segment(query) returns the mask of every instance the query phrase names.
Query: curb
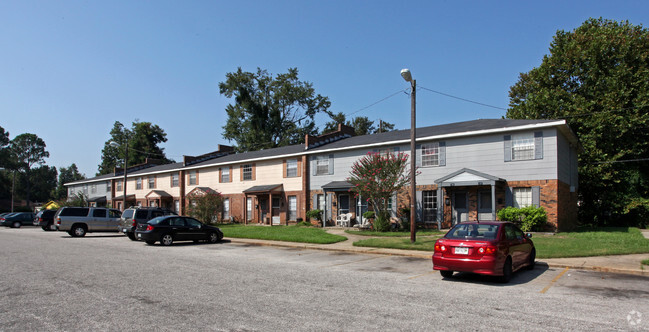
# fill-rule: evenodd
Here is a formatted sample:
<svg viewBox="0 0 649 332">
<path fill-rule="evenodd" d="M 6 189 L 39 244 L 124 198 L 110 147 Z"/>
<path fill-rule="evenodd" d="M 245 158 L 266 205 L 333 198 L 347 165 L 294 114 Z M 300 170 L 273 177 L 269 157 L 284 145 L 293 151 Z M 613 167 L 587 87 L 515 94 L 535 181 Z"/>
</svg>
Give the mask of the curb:
<svg viewBox="0 0 649 332">
<path fill-rule="evenodd" d="M 433 253 L 424 252 L 420 253 L 411 251 L 396 249 L 373 248 L 365 247 L 353 247 L 354 249 L 332 247 L 328 245 L 305 243 L 286 242 L 265 240 L 246 239 L 238 238 L 227 238 L 232 243 L 236 243 L 260 246 L 280 247 L 289 248 L 309 249 L 334 252 L 343 252 L 361 254 L 367 254 L 391 256 L 397 256 L 418 258 L 430 260 Z M 553 268 L 568 268 L 576 270 L 596 271 L 597 272 L 622 274 L 639 275 L 637 276 L 649 277 L 649 270 L 633 269 L 626 269 L 596 266 L 591 266 L 575 265 L 556 263 L 537 260 L 537 264 L 544 265 Z"/>
</svg>

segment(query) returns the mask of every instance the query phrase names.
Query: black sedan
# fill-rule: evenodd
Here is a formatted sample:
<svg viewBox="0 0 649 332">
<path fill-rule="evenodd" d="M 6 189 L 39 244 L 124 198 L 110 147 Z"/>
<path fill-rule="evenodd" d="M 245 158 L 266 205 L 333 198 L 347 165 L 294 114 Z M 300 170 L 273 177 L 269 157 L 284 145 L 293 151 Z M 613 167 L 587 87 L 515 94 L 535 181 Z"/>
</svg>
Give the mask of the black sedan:
<svg viewBox="0 0 649 332">
<path fill-rule="evenodd" d="M 222 240 L 223 234 L 219 228 L 203 224 L 194 218 L 181 216 L 169 215 L 171 216 L 162 216 L 154 218 L 145 223 L 138 224 L 135 234 L 139 240 L 143 240 L 148 244 L 154 244 L 157 240 L 163 245 L 167 246 L 171 245 L 174 241 L 192 241 L 196 242 L 203 241 L 207 241 L 211 243 L 216 243 Z"/>
</svg>

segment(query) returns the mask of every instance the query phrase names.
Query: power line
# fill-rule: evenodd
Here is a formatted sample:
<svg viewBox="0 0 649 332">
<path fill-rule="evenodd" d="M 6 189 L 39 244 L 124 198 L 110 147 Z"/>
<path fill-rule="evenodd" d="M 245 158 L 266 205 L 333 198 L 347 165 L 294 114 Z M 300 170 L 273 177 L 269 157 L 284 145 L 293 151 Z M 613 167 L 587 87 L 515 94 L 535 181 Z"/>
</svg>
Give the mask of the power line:
<svg viewBox="0 0 649 332">
<path fill-rule="evenodd" d="M 452 98 L 479 105 L 496 109 L 503 110 L 507 111 L 507 109 L 502 107 L 494 106 L 471 100 L 468 99 L 455 96 L 445 93 L 433 90 L 428 88 L 422 87 L 421 86 L 418 88 L 425 90 L 445 96 Z"/>
<path fill-rule="evenodd" d="M 649 161 L 649 158 L 642 158 L 638 159 L 620 160 L 607 161 L 593 162 L 589 164 L 604 164 L 619 163 L 636 162 L 645 161 Z"/>
<path fill-rule="evenodd" d="M 561 119 L 564 119 L 583 116 L 587 116 L 595 114 L 604 113 L 611 113 L 615 112 L 628 110 L 633 109 L 641 108 L 649 106 L 649 104 L 642 104 L 644 105 L 635 106 L 624 108 L 610 110 L 598 111 L 587 113 L 576 114 L 572 115 L 568 115 L 560 117 L 557 118 Z"/>
<path fill-rule="evenodd" d="M 400 90 L 396 92 L 373 103 L 358 110 L 348 114 L 346 115 L 350 116 L 357 113 L 367 109 L 384 101 L 398 94 L 406 92 L 406 90 Z"/>
</svg>

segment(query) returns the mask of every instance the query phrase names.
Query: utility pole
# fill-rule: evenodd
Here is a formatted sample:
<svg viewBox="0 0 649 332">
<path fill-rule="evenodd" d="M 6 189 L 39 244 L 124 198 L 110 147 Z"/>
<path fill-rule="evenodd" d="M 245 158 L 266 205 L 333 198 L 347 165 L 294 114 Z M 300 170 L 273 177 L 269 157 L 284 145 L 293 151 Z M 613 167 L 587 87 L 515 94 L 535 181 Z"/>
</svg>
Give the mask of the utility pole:
<svg viewBox="0 0 649 332">
<path fill-rule="evenodd" d="M 410 158 L 411 172 L 411 195 L 410 218 L 410 223 L 411 243 L 416 243 L 416 167 L 416 95 L 416 80 L 413 80 L 409 69 L 401 69 L 401 75 L 406 81 L 411 83 L 411 127 L 410 136 L 411 154 Z"/>
</svg>

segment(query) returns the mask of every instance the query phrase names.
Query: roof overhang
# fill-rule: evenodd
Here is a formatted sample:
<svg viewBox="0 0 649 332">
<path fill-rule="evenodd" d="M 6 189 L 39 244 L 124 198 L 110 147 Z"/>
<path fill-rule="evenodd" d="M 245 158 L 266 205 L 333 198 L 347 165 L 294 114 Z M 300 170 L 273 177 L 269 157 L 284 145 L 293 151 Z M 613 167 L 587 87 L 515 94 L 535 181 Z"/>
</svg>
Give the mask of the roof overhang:
<svg viewBox="0 0 649 332">
<path fill-rule="evenodd" d="M 247 189 L 243 191 L 243 193 L 248 194 L 266 194 L 281 193 L 284 191 L 283 188 L 283 184 L 276 184 L 272 185 L 266 185 L 254 186 Z"/>
<path fill-rule="evenodd" d="M 468 168 L 464 168 L 459 170 L 441 178 L 435 180 L 439 187 L 469 186 L 494 185 L 499 182 L 505 182 L 505 180 L 488 174 L 479 172 Z"/>
<path fill-rule="evenodd" d="M 333 192 L 348 191 L 355 186 L 352 185 L 352 184 L 347 181 L 334 181 L 326 184 L 322 186 L 323 191 L 328 192 L 328 191 Z"/>
</svg>

